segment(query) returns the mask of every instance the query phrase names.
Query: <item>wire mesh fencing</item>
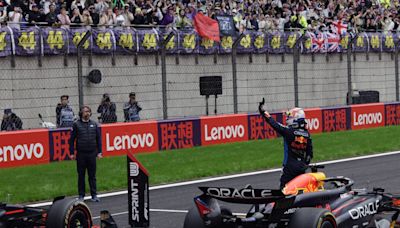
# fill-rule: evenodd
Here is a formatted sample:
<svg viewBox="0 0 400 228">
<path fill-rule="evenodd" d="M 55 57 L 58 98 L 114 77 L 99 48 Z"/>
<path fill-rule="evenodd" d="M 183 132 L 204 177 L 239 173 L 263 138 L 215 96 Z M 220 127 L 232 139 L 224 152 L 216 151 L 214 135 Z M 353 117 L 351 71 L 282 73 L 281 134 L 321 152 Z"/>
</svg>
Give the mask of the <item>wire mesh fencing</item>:
<svg viewBox="0 0 400 228">
<path fill-rule="evenodd" d="M 163 69 L 163 59 L 159 54 L 125 55 L 92 55 L 85 52 L 81 61 L 83 77 L 83 92 L 79 94 L 78 71 L 78 62 L 76 56 L 50 56 L 36 57 L 16 57 L 14 67 L 8 57 L 0 59 L 1 84 L 0 89 L 0 108 L 10 109 L 23 120 L 23 129 L 40 128 L 39 112 L 45 121 L 57 123 L 56 108 L 61 101 L 60 95 L 69 95 L 69 105 L 77 118 L 79 110 L 79 96 L 83 96 L 83 103 L 92 109 L 92 119 L 105 123 L 141 120 L 171 118 L 179 118 L 206 115 L 225 114 L 235 113 L 235 106 L 238 113 L 257 112 L 257 103 L 265 96 L 268 110 L 278 111 L 294 107 L 297 101 L 300 107 L 314 107 L 346 104 L 349 90 L 349 74 L 350 72 L 352 93 L 355 97 L 357 91 L 377 91 L 381 102 L 396 101 L 396 80 L 398 69 L 395 61 L 397 53 L 353 53 L 349 59 L 346 54 L 301 54 L 297 58 L 296 54 L 239 54 L 235 56 L 231 54 L 211 55 L 167 55 L 165 59 L 165 69 Z M 201 79 L 214 77 L 221 79 L 216 82 L 221 88 L 221 93 L 214 91 L 207 96 L 201 93 Z M 92 71 L 99 71 L 102 75 L 100 82 L 94 83 L 89 80 Z M 115 116 L 109 113 L 114 112 Z"/>
</svg>

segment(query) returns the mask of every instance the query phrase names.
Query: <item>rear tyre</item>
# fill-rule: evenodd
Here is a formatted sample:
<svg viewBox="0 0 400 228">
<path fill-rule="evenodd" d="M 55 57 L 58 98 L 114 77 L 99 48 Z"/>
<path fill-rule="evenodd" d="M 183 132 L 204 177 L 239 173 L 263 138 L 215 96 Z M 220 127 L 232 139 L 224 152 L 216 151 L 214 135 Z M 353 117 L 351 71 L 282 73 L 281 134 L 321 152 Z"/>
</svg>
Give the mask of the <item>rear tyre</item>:
<svg viewBox="0 0 400 228">
<path fill-rule="evenodd" d="M 314 228 L 337 228 L 337 226 L 334 215 L 329 211 L 325 209 L 317 208 L 300 208 L 291 216 L 289 224 L 289 228 L 297 228 L 301 227 Z"/>
<path fill-rule="evenodd" d="M 184 225 L 183 227 L 186 228 L 206 228 L 206 226 L 204 224 L 204 222 L 199 213 L 197 208 L 196 207 L 192 207 L 187 214 L 185 218 Z"/>
<path fill-rule="evenodd" d="M 47 216 L 46 227 L 51 228 L 66 228 L 64 227 L 73 228 L 92 228 L 92 218 L 91 213 L 87 205 L 81 201 L 73 199 L 61 199 L 56 201 L 55 201 L 49 210 Z"/>
</svg>

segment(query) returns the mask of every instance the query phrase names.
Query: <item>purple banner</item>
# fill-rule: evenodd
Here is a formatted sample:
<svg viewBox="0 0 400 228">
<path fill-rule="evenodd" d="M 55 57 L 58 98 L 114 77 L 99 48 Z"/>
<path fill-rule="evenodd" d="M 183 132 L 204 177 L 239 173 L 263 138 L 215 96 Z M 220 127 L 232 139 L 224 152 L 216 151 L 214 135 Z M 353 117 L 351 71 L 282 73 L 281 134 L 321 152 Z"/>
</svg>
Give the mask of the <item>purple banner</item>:
<svg viewBox="0 0 400 228">
<path fill-rule="evenodd" d="M 254 52 L 253 39 L 253 33 L 248 31 L 244 31 L 243 33 L 244 35 L 240 41 L 237 47 L 237 51 L 240 53 L 252 53 Z"/>
<path fill-rule="evenodd" d="M 359 33 L 361 34 L 357 34 L 357 35 L 353 42 L 353 48 L 354 52 L 365 52 L 369 51 L 369 42 L 368 35 L 365 33 Z"/>
<path fill-rule="evenodd" d="M 271 53 L 276 54 L 284 53 L 285 51 L 285 33 L 277 32 L 273 32 L 275 33 L 268 34 L 268 44 L 269 50 L 267 50 Z"/>
<path fill-rule="evenodd" d="M 196 146 L 201 146 L 201 136 L 200 119 L 187 119 L 189 120 L 167 121 L 162 121 L 158 122 L 159 150 L 167 150 L 183 148 L 190 148 Z"/>
<path fill-rule="evenodd" d="M 394 52 L 395 50 L 395 46 L 398 42 L 398 36 L 395 34 L 389 33 L 382 35 L 382 50 L 386 52 Z"/>
<path fill-rule="evenodd" d="M 68 52 L 68 32 L 64 29 L 47 27 L 42 29 L 43 42 L 44 54 L 50 55 L 54 55 L 63 54 Z"/>
<path fill-rule="evenodd" d="M 0 27 L 0 57 L 5 57 L 12 54 L 12 46 L 11 33 L 10 28 L 6 27 Z"/>
<path fill-rule="evenodd" d="M 39 55 L 41 51 L 40 42 L 40 33 L 39 28 L 34 27 L 30 27 L 28 28 L 19 30 L 15 29 L 13 30 L 16 49 L 15 50 L 16 55 L 22 55 L 20 56 L 31 55 Z"/>
<path fill-rule="evenodd" d="M 49 130 L 49 140 L 50 160 L 51 162 L 58 161 L 70 160 L 69 141 L 71 133 L 71 129 L 69 128 L 65 128 L 61 129 Z"/>
<path fill-rule="evenodd" d="M 232 48 L 234 41 L 237 38 L 230 36 L 223 36 L 222 35 L 221 40 L 219 47 L 219 52 L 222 54 L 230 53 L 232 52 Z"/>
<path fill-rule="evenodd" d="M 174 30 L 168 29 L 170 30 L 161 29 L 163 30 L 159 30 L 159 35 L 164 41 L 172 31 L 173 35 L 169 41 L 166 45 L 166 52 L 169 54 L 175 54 L 179 53 L 178 43 L 179 41 L 179 37 L 178 33 Z"/>
<path fill-rule="evenodd" d="M 184 30 L 180 30 L 179 33 L 179 50 L 181 54 L 191 54 L 198 53 L 198 50 L 199 38 L 195 32 L 194 30 L 190 30 L 186 29 Z"/>
<path fill-rule="evenodd" d="M 116 51 L 117 53 L 126 54 L 136 53 L 137 51 L 137 35 L 135 31 L 130 29 L 125 29 L 123 30 L 115 30 L 114 33 L 115 38 L 116 42 Z"/>
<path fill-rule="evenodd" d="M 253 35 L 254 40 L 253 45 L 254 43 L 254 52 L 257 53 L 266 53 L 268 50 L 268 41 L 267 36 L 265 33 L 259 32 L 254 32 L 254 37 Z"/>
<path fill-rule="evenodd" d="M 289 32 L 291 33 L 286 33 L 284 38 L 285 48 L 285 52 L 288 53 L 293 53 L 294 48 L 296 48 L 296 44 L 297 40 L 301 37 L 301 34 L 297 32 Z"/>
<path fill-rule="evenodd" d="M 101 30 L 92 30 L 92 34 L 93 44 L 92 49 L 93 53 L 102 54 L 108 54 L 115 50 L 115 39 L 114 35 L 113 30 L 109 29 L 103 29 Z"/>
<path fill-rule="evenodd" d="M 199 46 L 199 53 L 202 54 L 213 54 L 219 51 L 218 50 L 219 45 L 215 41 L 205 38 L 201 38 Z"/>
<path fill-rule="evenodd" d="M 382 50 L 382 35 L 379 33 L 368 33 L 369 42 L 370 46 L 370 51 L 377 52 L 381 52 Z"/>
<path fill-rule="evenodd" d="M 84 37 L 88 30 L 84 28 L 80 28 L 78 29 L 70 29 L 69 38 L 69 53 L 76 54 L 77 52 L 77 46 L 82 39 Z M 92 37 L 90 37 L 83 45 L 82 47 L 84 51 L 90 51 L 92 48 Z"/>
<path fill-rule="evenodd" d="M 312 39 L 314 35 L 314 34 L 308 31 L 303 35 L 301 42 L 301 53 L 311 53 L 312 51 Z"/>
<path fill-rule="evenodd" d="M 139 52 L 141 53 L 145 53 L 154 52 L 159 50 L 159 37 L 158 32 L 154 29 L 150 30 L 137 30 L 139 46 Z"/>
<path fill-rule="evenodd" d="M 347 33 L 344 35 L 340 36 L 339 51 L 347 51 L 349 47 L 350 39 L 351 41 L 351 36 Z"/>
</svg>

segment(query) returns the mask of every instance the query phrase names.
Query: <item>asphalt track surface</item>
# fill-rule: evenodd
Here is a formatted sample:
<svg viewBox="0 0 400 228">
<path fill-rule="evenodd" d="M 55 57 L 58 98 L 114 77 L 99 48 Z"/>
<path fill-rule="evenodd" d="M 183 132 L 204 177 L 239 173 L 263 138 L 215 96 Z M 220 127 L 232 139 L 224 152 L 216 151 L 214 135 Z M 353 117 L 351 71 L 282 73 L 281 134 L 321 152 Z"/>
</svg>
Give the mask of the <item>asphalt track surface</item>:
<svg viewBox="0 0 400 228">
<path fill-rule="evenodd" d="M 197 186 L 219 186 L 243 188 L 246 184 L 250 184 L 256 188 L 277 188 L 280 172 L 271 172 L 262 174 L 208 182 L 151 190 L 150 193 L 150 227 L 159 228 L 178 228 L 183 227 L 184 220 L 187 210 L 193 206 L 193 198 L 201 193 Z M 400 193 L 400 154 L 336 163 L 325 165 L 325 172 L 327 176 L 346 176 L 352 178 L 355 182 L 354 188 L 366 188 L 372 190 L 373 187 L 382 187 L 389 192 L 394 193 Z M 127 204 L 127 194 L 102 198 L 100 203 L 87 202 L 92 211 L 95 224 L 99 224 L 99 217 L 100 211 L 105 209 L 111 212 L 119 227 L 130 227 L 128 223 Z M 226 203 L 220 203 L 233 209 L 233 212 L 244 213 L 250 207 L 245 205 L 238 206 Z"/>
</svg>

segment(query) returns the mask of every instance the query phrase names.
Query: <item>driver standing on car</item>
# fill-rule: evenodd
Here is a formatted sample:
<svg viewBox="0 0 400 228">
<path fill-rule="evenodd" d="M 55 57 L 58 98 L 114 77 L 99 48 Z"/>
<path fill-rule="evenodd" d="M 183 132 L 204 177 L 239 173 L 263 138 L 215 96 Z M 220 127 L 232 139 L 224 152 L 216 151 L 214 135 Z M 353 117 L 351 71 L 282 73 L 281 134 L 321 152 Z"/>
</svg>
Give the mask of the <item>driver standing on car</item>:
<svg viewBox="0 0 400 228">
<path fill-rule="evenodd" d="M 259 107 L 259 111 L 269 125 L 276 131 L 283 136 L 284 142 L 284 156 L 282 173 L 280 179 L 280 189 L 283 189 L 288 182 L 299 175 L 304 174 L 313 156 L 312 140 L 310 134 L 306 128 L 305 113 L 303 109 L 299 108 L 294 108 L 284 113 L 286 119 L 287 127 L 275 121 L 271 116 L 268 111 L 264 110 L 263 106 L 265 102 L 264 98 Z"/>
</svg>

